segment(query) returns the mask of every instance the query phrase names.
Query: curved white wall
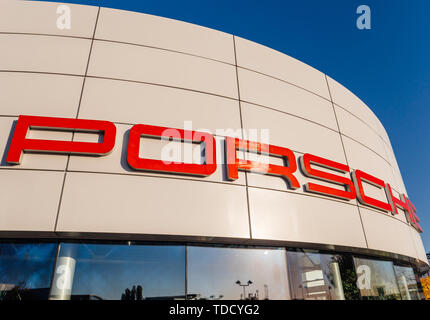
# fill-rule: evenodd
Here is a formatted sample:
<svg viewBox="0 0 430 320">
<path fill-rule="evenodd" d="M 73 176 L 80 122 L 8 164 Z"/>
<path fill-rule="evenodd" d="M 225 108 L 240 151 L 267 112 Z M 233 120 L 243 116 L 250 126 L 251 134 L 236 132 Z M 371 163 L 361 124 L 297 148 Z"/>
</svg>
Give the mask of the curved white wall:
<svg viewBox="0 0 430 320">
<path fill-rule="evenodd" d="M 5 234 L 11 231 L 36 231 L 52 233 L 107 233 L 172 235 L 271 240 L 327 244 L 373 249 L 396 253 L 427 261 L 420 235 L 407 222 L 403 214 L 394 216 L 362 206 L 356 201 L 344 201 L 288 189 L 284 181 L 279 178 L 240 172 L 238 181 L 230 182 L 225 179 L 221 165 L 213 176 L 199 178 L 135 172 L 127 166 L 125 158 L 127 131 L 136 123 L 182 128 L 185 121 L 193 121 L 193 128 L 270 129 L 270 144 L 291 148 L 298 155 L 310 153 L 347 164 L 352 168 L 363 170 L 390 183 L 397 192 L 407 193 L 387 134 L 379 120 L 363 102 L 336 81 L 311 67 L 281 53 L 238 37 L 183 22 L 143 14 L 96 7 L 71 5 L 72 25 L 71 30 L 59 30 L 56 25 L 58 3 L 9 1 L 0 3 L 0 150 L 2 154 L 0 173 L 3 188 L 0 194 L 0 229 Z M 22 114 L 59 117 L 107 120 L 114 122 L 118 130 L 115 148 L 110 155 L 100 158 L 58 155 L 24 154 L 21 165 L 11 166 L 4 162 L 13 122 Z M 72 139 L 71 133 L 30 132 L 36 138 Z M 73 139 L 93 141 L 94 135 L 76 133 Z M 221 158 L 223 136 L 217 136 L 217 150 Z M 303 184 L 308 180 L 300 175 L 298 180 Z"/>
</svg>

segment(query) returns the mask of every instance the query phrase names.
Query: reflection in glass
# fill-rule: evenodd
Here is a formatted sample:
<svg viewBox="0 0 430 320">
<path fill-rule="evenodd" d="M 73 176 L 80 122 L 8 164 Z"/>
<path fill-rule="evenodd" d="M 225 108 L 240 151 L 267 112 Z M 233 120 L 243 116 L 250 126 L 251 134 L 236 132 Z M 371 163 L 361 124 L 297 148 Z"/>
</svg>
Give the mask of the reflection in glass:
<svg viewBox="0 0 430 320">
<path fill-rule="evenodd" d="M 210 247 L 173 245 L 154 245 L 62 243 L 57 257 L 58 243 L 20 243 L 16 242 L 0 242 L 0 300 L 57 299 L 98 300 L 102 299 L 125 300 L 164 299 L 267 299 L 302 299 L 347 300 L 351 299 L 380 300 L 396 299 L 411 300 L 420 299 L 418 276 L 412 267 L 407 265 L 394 265 L 392 261 L 385 261 L 354 257 L 349 254 L 323 253 L 315 250 L 292 249 L 287 251 L 283 248 L 238 248 L 222 246 Z"/>
<path fill-rule="evenodd" d="M 401 297 L 394 272 L 393 263 L 390 261 L 373 260 L 353 257 L 356 269 L 361 297 L 367 300 L 399 300 Z"/>
<path fill-rule="evenodd" d="M 403 300 L 419 300 L 420 298 L 419 296 L 416 277 L 412 268 L 408 267 L 395 265 L 394 269 L 397 281 L 400 290 L 401 296 Z"/>
<path fill-rule="evenodd" d="M 319 252 L 304 250 L 306 251 L 288 251 L 287 253 L 291 284 L 294 299 L 318 300 L 337 300 L 354 299 L 358 298 L 358 292 L 355 286 L 355 277 L 353 271 L 349 262 L 348 257 L 339 255 L 318 253 Z"/>
<path fill-rule="evenodd" d="M 62 243 L 58 260 L 56 265 L 51 295 L 51 299 L 65 299 L 88 300 L 108 299 L 113 300 L 172 299 L 185 299 L 185 246 L 137 245 L 69 244 Z"/>
<path fill-rule="evenodd" d="M 46 299 L 48 298 L 51 275 L 58 245 L 50 243 L 0 243 L 0 300 L 15 300 Z"/>
<path fill-rule="evenodd" d="M 205 247 L 189 246 L 187 250 L 188 264 L 188 292 L 187 297 L 190 299 L 229 299 L 233 300 L 244 299 L 251 300 L 274 299 L 278 300 L 285 299 L 289 299 L 288 280 L 285 249 L 262 249 Z"/>
</svg>

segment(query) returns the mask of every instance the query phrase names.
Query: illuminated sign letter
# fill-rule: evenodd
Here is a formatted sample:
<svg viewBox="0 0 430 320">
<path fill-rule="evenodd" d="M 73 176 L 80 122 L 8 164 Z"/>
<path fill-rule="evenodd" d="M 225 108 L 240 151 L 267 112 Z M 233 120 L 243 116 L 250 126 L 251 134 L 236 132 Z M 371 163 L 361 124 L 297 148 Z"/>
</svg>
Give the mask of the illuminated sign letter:
<svg viewBox="0 0 430 320">
<path fill-rule="evenodd" d="M 390 204 L 365 195 L 362 181 L 365 181 L 370 184 L 380 189 L 385 188 L 385 182 L 375 177 L 360 170 L 356 170 L 352 172 L 352 175 L 356 190 L 358 199 L 361 204 L 369 206 L 389 212 L 391 212 L 392 209 Z"/>
<path fill-rule="evenodd" d="M 416 209 L 415 207 L 410 200 L 406 197 L 406 201 L 408 205 L 408 212 L 407 219 L 408 221 L 418 232 L 423 233 L 423 231 L 420 225 L 419 224 L 420 220 L 416 214 Z"/>
<path fill-rule="evenodd" d="M 311 167 L 312 164 L 336 171 L 343 173 L 349 173 L 351 168 L 347 165 L 309 154 L 304 154 L 300 159 L 301 168 L 304 174 L 309 177 L 336 184 L 343 186 L 346 190 L 341 190 L 309 182 L 305 186 L 306 191 L 325 195 L 347 200 L 356 199 L 356 192 L 352 181 L 348 178 L 318 170 Z"/>
<path fill-rule="evenodd" d="M 134 126 L 130 129 L 127 156 L 127 161 L 131 167 L 137 170 L 156 172 L 172 173 L 188 175 L 203 176 L 208 176 L 215 172 L 217 167 L 216 160 L 216 152 L 215 139 L 211 134 L 202 132 L 177 129 L 140 124 Z M 143 158 L 139 158 L 140 142 L 142 136 L 146 137 L 159 138 L 163 137 L 167 138 L 172 138 L 171 131 L 176 131 L 178 138 L 176 139 L 183 142 L 200 143 L 205 143 L 205 157 L 206 159 L 204 164 L 198 164 L 179 162 L 171 162 L 167 163 L 166 161 Z"/>
<path fill-rule="evenodd" d="M 116 127 L 112 122 L 96 120 L 75 119 L 50 117 L 30 116 L 21 115 L 18 119 L 6 160 L 8 163 L 19 164 L 21 160 L 22 151 L 40 153 L 76 154 L 85 155 L 95 155 L 99 156 L 109 154 L 113 148 L 115 143 Z M 25 138 L 29 129 L 49 130 L 58 131 L 87 132 L 103 133 L 103 142 L 90 142 L 66 141 L 35 139 Z"/>
<path fill-rule="evenodd" d="M 238 170 L 242 171 L 255 172 L 282 177 L 289 183 L 289 187 L 296 190 L 300 185 L 297 179 L 294 175 L 297 169 L 296 159 L 294 153 L 289 149 L 281 147 L 243 140 L 236 138 L 226 137 L 227 178 L 230 180 L 234 180 L 238 179 Z M 283 166 L 240 159 L 237 158 L 237 150 L 239 150 L 263 154 L 269 156 L 274 156 L 281 157 L 286 162 L 286 166 Z"/>
<path fill-rule="evenodd" d="M 391 212 L 394 216 L 398 214 L 397 206 L 398 207 L 406 211 L 410 210 L 409 209 L 406 199 L 406 195 L 400 195 L 400 199 L 396 198 L 393 193 L 390 184 L 387 183 L 385 187 L 385 191 L 389 202 L 391 206 Z"/>
</svg>

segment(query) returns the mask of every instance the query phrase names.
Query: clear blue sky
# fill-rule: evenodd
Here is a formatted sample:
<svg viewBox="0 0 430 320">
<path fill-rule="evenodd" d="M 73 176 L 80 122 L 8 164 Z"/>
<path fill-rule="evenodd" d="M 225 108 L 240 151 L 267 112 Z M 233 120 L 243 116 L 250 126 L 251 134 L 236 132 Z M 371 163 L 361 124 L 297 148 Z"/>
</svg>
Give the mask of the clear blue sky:
<svg viewBox="0 0 430 320">
<path fill-rule="evenodd" d="M 384 125 L 390 137 L 409 196 L 417 208 L 424 231 L 423 238 L 426 251 L 430 251 L 430 172 L 426 166 L 430 161 L 430 128 L 428 124 L 430 93 L 430 0 L 392 0 L 388 1 L 376 0 L 300 0 L 149 0 L 64 0 L 59 2 L 80 3 L 142 12 L 190 22 L 237 35 L 268 46 L 303 61 L 334 78 L 360 97 L 375 113 Z M 356 26 L 356 8 L 363 3 L 370 6 L 372 14 L 372 30 L 358 30 Z"/>
</svg>

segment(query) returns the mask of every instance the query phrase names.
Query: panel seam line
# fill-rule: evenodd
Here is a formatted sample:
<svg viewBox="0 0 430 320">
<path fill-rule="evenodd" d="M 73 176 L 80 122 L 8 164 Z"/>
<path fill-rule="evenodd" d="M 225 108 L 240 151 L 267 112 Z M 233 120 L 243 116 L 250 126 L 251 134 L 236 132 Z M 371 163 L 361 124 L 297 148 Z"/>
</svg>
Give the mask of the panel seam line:
<svg viewBox="0 0 430 320">
<path fill-rule="evenodd" d="M 94 27 L 92 38 L 90 46 L 88 55 L 86 68 L 84 77 L 83 78 L 82 86 L 76 115 L 75 119 L 78 119 L 81 104 L 85 85 L 85 81 L 87 76 L 92 51 L 97 25 L 100 12 L 100 7 L 98 7 L 98 9 Z M 60 193 L 59 201 L 58 205 L 56 218 L 54 228 L 54 232 L 56 232 L 62 203 L 65 185 L 70 159 L 70 155 L 68 155 L 67 158 L 66 166 L 64 171 L 62 187 Z M 71 141 L 73 141 L 74 137 L 74 132 L 72 132 Z"/>
<path fill-rule="evenodd" d="M 236 43 L 234 34 L 233 36 L 232 34 L 233 46 L 235 62 L 236 80 L 238 95 L 238 101 L 240 120 L 241 126 L 241 130 L 242 140 L 244 137 L 244 130 L 242 113 L 240 92 L 239 79 L 238 71 L 237 58 Z M 247 173 L 245 171 L 245 185 L 247 204 L 248 222 L 249 232 L 249 236 L 251 240 L 253 238 L 252 233 L 251 215 L 250 210 L 249 192 L 248 183 Z"/>
<path fill-rule="evenodd" d="M 334 114 L 338 128 L 339 135 L 343 150 L 346 162 L 349 167 L 349 165 L 348 158 L 346 152 L 340 127 L 332 97 L 330 87 L 328 82 L 327 75 L 325 75 L 326 82 L 331 102 Z M 367 249 L 369 247 L 365 230 L 363 220 L 362 222 L 361 212 L 358 204 L 358 200 L 356 199 L 355 198 L 356 204 L 356 206 L 358 210 L 358 213 L 362 228 L 365 241 Z"/>
</svg>

